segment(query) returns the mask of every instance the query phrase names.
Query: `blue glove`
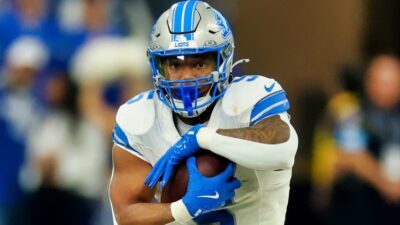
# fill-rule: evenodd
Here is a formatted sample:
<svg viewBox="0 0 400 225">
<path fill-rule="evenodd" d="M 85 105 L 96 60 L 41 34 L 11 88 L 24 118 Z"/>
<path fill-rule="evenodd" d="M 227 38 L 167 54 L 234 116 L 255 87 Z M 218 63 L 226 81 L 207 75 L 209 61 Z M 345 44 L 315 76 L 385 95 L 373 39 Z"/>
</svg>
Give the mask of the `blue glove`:
<svg viewBox="0 0 400 225">
<path fill-rule="evenodd" d="M 225 171 L 216 176 L 212 177 L 205 177 L 198 171 L 196 162 L 195 157 L 190 157 L 186 163 L 188 169 L 189 175 L 189 181 L 187 191 L 182 200 L 188 211 L 192 217 L 196 217 L 207 212 L 217 209 L 225 205 L 228 201 L 232 200 L 235 194 L 235 189 L 239 188 L 241 185 L 240 181 L 236 178 L 233 177 L 234 173 L 234 168 L 231 162 L 225 170 Z"/>
<path fill-rule="evenodd" d="M 156 184 L 162 178 L 161 186 L 163 189 L 171 177 L 174 167 L 178 164 L 183 160 L 193 155 L 201 149 L 197 141 L 196 136 L 198 132 L 204 125 L 199 124 L 192 127 L 187 133 L 183 135 L 179 141 L 170 148 L 167 151 L 157 162 L 152 169 L 148 175 L 145 180 L 145 184 L 151 188 L 153 188 Z"/>
</svg>

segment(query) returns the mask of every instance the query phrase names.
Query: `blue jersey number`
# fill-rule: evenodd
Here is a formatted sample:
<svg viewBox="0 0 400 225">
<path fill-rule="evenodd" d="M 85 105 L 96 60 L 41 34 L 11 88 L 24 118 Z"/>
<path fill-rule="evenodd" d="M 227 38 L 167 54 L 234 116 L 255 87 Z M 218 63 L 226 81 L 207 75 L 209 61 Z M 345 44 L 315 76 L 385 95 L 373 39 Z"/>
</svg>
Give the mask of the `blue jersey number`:
<svg viewBox="0 0 400 225">
<path fill-rule="evenodd" d="M 194 219 L 199 225 L 206 224 L 215 223 L 219 223 L 219 225 L 235 225 L 235 223 L 234 216 L 227 210 L 217 210 L 219 211 L 215 211 L 209 212 L 198 217 Z"/>
<path fill-rule="evenodd" d="M 237 83 L 245 79 L 245 81 L 250 82 L 255 80 L 259 77 L 255 75 L 251 75 L 253 76 L 245 76 L 235 77 L 233 81 L 231 82 L 236 83 Z"/>
<path fill-rule="evenodd" d="M 131 99 L 126 103 L 128 104 L 132 104 L 137 102 L 143 98 L 144 96 L 144 95 L 148 94 L 147 97 L 147 99 L 152 99 L 154 96 L 154 90 L 150 90 L 150 91 L 143 93 Z"/>
</svg>

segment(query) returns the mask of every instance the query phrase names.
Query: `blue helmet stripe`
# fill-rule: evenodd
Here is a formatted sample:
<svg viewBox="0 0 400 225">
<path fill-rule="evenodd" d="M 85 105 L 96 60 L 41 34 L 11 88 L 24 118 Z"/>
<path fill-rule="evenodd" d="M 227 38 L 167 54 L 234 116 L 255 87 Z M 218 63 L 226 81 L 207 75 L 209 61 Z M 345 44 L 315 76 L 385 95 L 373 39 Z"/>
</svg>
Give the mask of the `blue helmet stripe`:
<svg viewBox="0 0 400 225">
<path fill-rule="evenodd" d="M 189 31 L 187 30 L 187 26 L 188 20 L 187 22 L 186 16 L 188 13 L 188 5 L 192 5 L 189 3 L 193 2 L 189 0 L 190 1 L 186 1 L 184 5 L 183 10 L 181 21 L 181 25 L 180 32 L 185 32 Z M 186 39 L 187 41 L 189 36 L 190 38 L 190 35 L 184 34 L 184 35 Z"/>
<path fill-rule="evenodd" d="M 188 32 L 193 30 L 194 18 L 194 13 L 196 5 L 198 2 L 199 1 L 195 1 L 189 0 L 184 12 L 184 27 L 183 32 Z M 188 40 L 192 40 L 192 35 L 190 34 L 185 34 L 186 39 Z"/>
<path fill-rule="evenodd" d="M 190 29 L 191 31 L 194 30 L 195 26 L 194 28 L 195 24 L 195 11 L 197 10 L 195 10 L 198 3 L 198 1 L 195 1 L 193 8 L 191 12 L 191 29 Z M 190 38 L 190 40 L 193 40 L 194 38 L 194 32 L 192 32 Z"/>
<path fill-rule="evenodd" d="M 172 15 L 173 13 L 172 18 L 171 24 L 172 22 L 171 27 L 172 31 L 174 31 L 174 27 L 175 21 L 174 23 L 176 12 L 177 7 L 176 6 L 173 10 Z M 175 38 L 173 37 L 176 35 L 171 35 L 171 39 L 173 42 Z"/>
<path fill-rule="evenodd" d="M 177 7 L 176 7 L 174 12 L 172 22 L 173 20 L 173 32 L 182 32 L 182 28 L 183 20 L 182 22 L 183 12 L 184 8 L 187 3 L 187 2 L 182 1 L 177 4 Z M 173 36 L 173 41 L 175 41 L 177 35 L 175 33 Z"/>
<path fill-rule="evenodd" d="M 193 30 L 194 28 L 194 21 L 195 9 L 198 3 L 198 1 L 194 0 L 189 0 L 187 1 L 183 1 L 178 3 L 174 11 L 173 12 L 172 24 L 173 32 L 189 32 Z M 184 34 L 186 40 L 193 40 L 193 35 L 192 33 L 190 34 Z M 172 38 L 174 42 L 179 34 L 174 34 Z"/>
</svg>

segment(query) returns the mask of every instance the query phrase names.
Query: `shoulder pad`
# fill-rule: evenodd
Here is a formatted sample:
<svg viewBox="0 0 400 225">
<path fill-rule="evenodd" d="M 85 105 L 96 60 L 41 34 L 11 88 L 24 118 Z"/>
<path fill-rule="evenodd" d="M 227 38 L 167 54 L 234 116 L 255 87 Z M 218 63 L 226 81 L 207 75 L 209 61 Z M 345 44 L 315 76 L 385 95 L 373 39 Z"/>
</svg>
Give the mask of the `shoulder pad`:
<svg viewBox="0 0 400 225">
<path fill-rule="evenodd" d="M 144 92 L 134 97 L 121 106 L 120 107 L 116 115 L 116 122 L 122 129 L 130 134 L 135 135 L 140 135 L 146 133 L 152 126 L 154 122 L 155 118 L 155 112 L 154 97 L 155 93 L 153 89 L 150 91 Z"/>
<path fill-rule="evenodd" d="M 257 75 L 245 75 L 238 77 L 234 78 L 223 97 L 222 103 L 222 107 L 225 112 L 229 115 L 234 116 L 238 115 L 251 108 L 258 102 L 266 96 L 270 95 L 277 92 L 283 91 L 281 85 L 273 79 Z"/>
</svg>

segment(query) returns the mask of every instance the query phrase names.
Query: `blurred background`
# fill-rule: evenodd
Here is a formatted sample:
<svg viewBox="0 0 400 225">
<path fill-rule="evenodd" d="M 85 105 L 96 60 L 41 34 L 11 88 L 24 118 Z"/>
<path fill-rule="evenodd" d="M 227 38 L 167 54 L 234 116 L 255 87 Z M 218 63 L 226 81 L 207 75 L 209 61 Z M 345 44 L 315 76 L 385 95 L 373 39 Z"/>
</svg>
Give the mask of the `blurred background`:
<svg viewBox="0 0 400 225">
<path fill-rule="evenodd" d="M 113 224 L 107 192 L 111 166 L 111 134 L 114 124 L 114 115 L 119 105 L 137 93 L 151 88 L 150 72 L 146 60 L 147 37 L 156 18 L 175 1 L 166 0 L 0 0 L 0 225 L 67 224 L 98 225 Z M 396 0 L 306 0 L 300 1 L 246 0 L 210 0 L 210 4 L 220 11 L 230 22 L 236 39 L 236 58 L 250 58 L 251 62 L 240 69 L 242 74 L 261 74 L 278 80 L 287 92 L 292 107 L 289 112 L 299 135 L 299 148 L 293 173 L 286 225 L 310 225 L 398 224 L 400 216 L 400 68 L 398 56 L 400 52 L 400 2 Z"/>
</svg>

